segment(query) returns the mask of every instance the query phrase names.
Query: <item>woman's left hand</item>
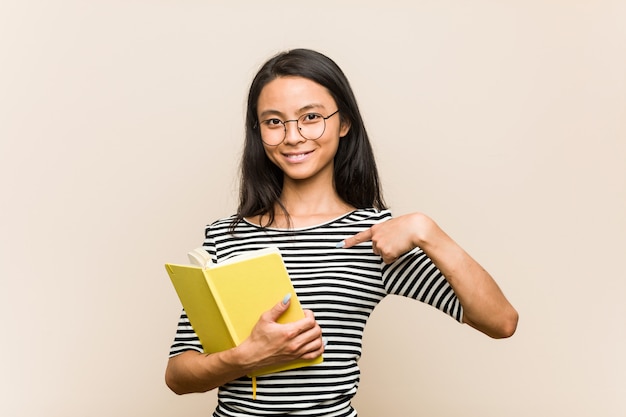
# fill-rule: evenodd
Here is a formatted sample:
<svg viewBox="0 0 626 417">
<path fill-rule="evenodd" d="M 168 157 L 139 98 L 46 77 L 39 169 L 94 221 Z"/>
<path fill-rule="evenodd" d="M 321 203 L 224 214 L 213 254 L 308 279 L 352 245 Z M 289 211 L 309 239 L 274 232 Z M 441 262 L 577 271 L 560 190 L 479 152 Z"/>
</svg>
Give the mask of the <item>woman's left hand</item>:
<svg viewBox="0 0 626 417">
<path fill-rule="evenodd" d="M 372 241 L 373 252 L 381 257 L 384 262 L 388 264 L 397 260 L 400 256 L 418 246 L 419 246 L 420 236 L 427 234 L 429 229 L 434 226 L 434 222 L 426 216 L 420 213 L 414 213 L 397 217 L 375 225 L 370 228 L 344 240 L 343 248 L 349 248 L 357 244 L 368 241 Z"/>
</svg>

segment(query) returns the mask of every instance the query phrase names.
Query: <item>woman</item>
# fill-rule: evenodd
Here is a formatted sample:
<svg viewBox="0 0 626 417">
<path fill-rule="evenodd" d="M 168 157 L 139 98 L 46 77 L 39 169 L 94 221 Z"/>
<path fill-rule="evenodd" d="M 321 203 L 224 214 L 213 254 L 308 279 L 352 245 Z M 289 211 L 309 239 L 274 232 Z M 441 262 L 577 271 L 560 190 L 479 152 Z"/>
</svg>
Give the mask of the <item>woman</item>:
<svg viewBox="0 0 626 417">
<path fill-rule="evenodd" d="M 350 403 L 358 387 L 362 335 L 367 319 L 377 304 L 388 294 L 398 294 L 430 304 L 457 320 L 497 339 L 513 335 L 519 318 L 490 275 L 428 217 L 420 212 L 393 218 L 384 205 L 371 146 L 352 89 L 340 68 L 329 58 L 312 50 L 296 49 L 273 57 L 260 70 L 251 84 L 248 100 L 239 207 L 236 215 L 208 225 L 204 245 L 216 262 L 243 252 L 269 246 L 279 247 L 302 306 L 306 309 L 304 319 L 290 324 L 277 324 L 276 319 L 289 307 L 289 300 L 277 300 L 276 306 L 262 315 L 251 334 L 239 347 L 206 356 L 183 312 L 166 371 L 166 383 L 176 393 L 204 392 L 219 387 L 218 404 L 213 416 L 313 415 L 320 416 L 357 416 Z M 313 359 L 324 353 L 322 364 L 257 377 L 255 400 L 250 379 L 245 376 L 252 370 L 297 359 Z"/>
</svg>

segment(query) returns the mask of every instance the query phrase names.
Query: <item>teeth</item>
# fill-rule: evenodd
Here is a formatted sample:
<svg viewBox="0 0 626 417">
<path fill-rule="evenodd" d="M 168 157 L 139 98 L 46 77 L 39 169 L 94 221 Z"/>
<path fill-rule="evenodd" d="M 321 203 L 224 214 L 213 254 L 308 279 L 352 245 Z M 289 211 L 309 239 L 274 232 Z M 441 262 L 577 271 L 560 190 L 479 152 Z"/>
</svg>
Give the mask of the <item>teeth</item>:
<svg viewBox="0 0 626 417">
<path fill-rule="evenodd" d="M 300 160 L 304 158 L 307 154 L 305 153 L 301 153 L 303 154 L 293 154 L 287 155 L 287 158 L 291 160 Z"/>
</svg>

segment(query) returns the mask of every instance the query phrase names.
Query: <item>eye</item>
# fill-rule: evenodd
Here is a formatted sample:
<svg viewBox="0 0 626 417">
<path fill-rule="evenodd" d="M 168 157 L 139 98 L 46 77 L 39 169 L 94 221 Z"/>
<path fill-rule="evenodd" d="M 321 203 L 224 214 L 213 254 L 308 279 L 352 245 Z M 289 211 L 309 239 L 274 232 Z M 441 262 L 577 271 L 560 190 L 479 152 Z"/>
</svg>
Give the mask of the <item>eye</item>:
<svg viewBox="0 0 626 417">
<path fill-rule="evenodd" d="M 314 123 L 321 121 L 323 118 L 320 114 L 316 113 L 308 113 L 303 115 L 300 119 L 303 123 L 307 124 Z"/>
<path fill-rule="evenodd" d="M 283 122 L 280 119 L 274 118 L 270 119 L 268 119 L 261 122 L 262 125 L 269 128 L 278 128 L 283 126 Z"/>
</svg>

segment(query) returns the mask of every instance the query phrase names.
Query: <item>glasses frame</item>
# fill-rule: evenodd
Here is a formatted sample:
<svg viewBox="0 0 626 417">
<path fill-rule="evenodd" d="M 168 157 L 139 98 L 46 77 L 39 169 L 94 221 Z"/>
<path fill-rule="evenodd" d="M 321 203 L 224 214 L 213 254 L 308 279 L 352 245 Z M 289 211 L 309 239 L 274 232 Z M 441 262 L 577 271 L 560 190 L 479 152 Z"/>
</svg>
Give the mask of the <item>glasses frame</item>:
<svg viewBox="0 0 626 417">
<path fill-rule="evenodd" d="M 272 118 L 266 119 L 258 123 L 259 127 L 259 133 L 262 141 L 265 145 L 270 146 L 278 146 L 284 142 L 286 138 L 287 128 L 287 123 L 292 122 L 296 122 L 297 130 L 301 137 L 307 140 L 316 140 L 323 136 L 325 132 L 326 126 L 326 121 L 331 117 L 340 112 L 338 108 L 336 111 L 325 117 L 319 113 L 315 112 L 308 112 L 296 119 L 294 119 L 283 121 L 277 118 Z M 299 120 L 311 114 L 315 114 L 321 116 L 324 126 L 320 135 L 316 138 L 308 138 L 303 135 L 299 124 Z M 270 144 L 263 140 L 263 136 L 261 130 L 262 124 L 270 120 L 275 120 L 273 119 L 280 121 L 283 126 L 284 135 L 281 141 L 275 144 Z"/>
</svg>

